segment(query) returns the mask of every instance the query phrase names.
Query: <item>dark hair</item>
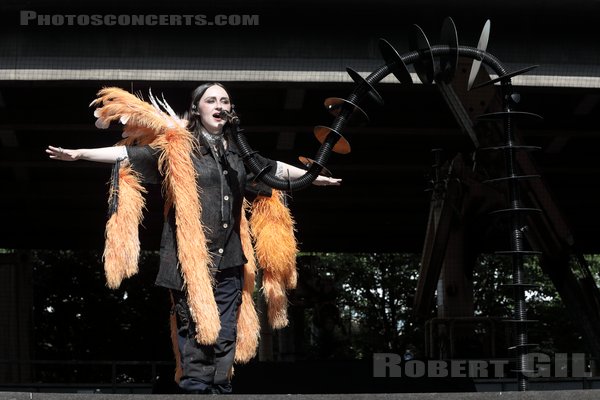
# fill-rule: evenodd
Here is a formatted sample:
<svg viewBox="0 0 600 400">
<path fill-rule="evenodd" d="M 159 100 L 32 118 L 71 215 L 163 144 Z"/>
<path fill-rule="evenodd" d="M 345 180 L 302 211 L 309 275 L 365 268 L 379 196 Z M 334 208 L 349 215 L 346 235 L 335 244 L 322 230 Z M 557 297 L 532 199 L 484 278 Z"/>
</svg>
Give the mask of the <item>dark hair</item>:
<svg viewBox="0 0 600 400">
<path fill-rule="evenodd" d="M 191 96 L 191 100 L 190 105 L 188 110 L 184 116 L 184 118 L 188 120 L 188 127 L 191 132 L 195 133 L 199 133 L 199 131 L 202 126 L 200 115 L 198 109 L 198 103 L 208 88 L 214 86 L 218 86 L 222 88 L 227 92 L 225 86 L 220 83 L 216 82 L 207 82 L 197 87 L 192 91 Z"/>
</svg>

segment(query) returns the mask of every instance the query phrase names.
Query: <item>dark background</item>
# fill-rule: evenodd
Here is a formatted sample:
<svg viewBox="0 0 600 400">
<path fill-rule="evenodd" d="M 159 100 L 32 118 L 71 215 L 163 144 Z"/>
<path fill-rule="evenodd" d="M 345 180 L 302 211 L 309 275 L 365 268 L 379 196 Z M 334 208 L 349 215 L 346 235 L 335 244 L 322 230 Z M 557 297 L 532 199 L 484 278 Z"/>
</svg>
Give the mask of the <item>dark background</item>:
<svg viewBox="0 0 600 400">
<path fill-rule="evenodd" d="M 579 251 L 598 254 L 597 232 L 600 221 L 597 151 L 600 140 L 597 119 L 600 97 L 598 89 L 600 42 L 595 28 L 599 5 L 596 1 L 504 2 L 485 5 L 478 1 L 377 1 L 207 2 L 104 2 L 76 5 L 66 1 L 6 1 L 0 5 L 0 183 L 3 188 L 0 198 L 0 248 L 49 250 L 34 271 L 36 329 L 47 329 L 35 337 L 36 358 L 98 359 L 100 353 L 106 360 L 124 357 L 117 349 L 128 349 L 127 358 L 139 360 L 170 359 L 164 314 L 169 312 L 163 293 L 152 285 L 155 270 L 149 267 L 115 293 L 104 288 L 99 250 L 103 248 L 110 166 L 88 162 L 64 163 L 48 160 L 43 150 L 50 144 L 72 149 L 110 146 L 120 138 L 120 128 L 98 131 L 90 104 L 101 87 L 114 85 L 136 92 L 162 94 L 177 112 L 186 109 L 192 89 L 204 79 L 187 79 L 116 79 L 121 69 L 189 71 L 208 68 L 257 76 L 253 79 L 222 78 L 232 96 L 251 146 L 263 155 L 299 166 L 298 156 L 314 157 L 319 145 L 312 132 L 316 125 L 330 125 L 333 118 L 322 105 L 327 97 L 347 97 L 355 87 L 343 74 L 347 66 L 367 74 L 384 63 L 378 49 L 378 38 L 388 39 L 401 55 L 408 52 L 412 24 L 419 24 L 433 44 L 438 44 L 440 27 L 447 15 L 455 19 L 460 45 L 476 46 L 485 20 L 492 19 L 489 51 L 512 70 L 529 65 L 540 65 L 529 74 L 542 82 L 515 86 L 522 99 L 517 109 L 541 114 L 543 121 L 518 121 L 518 136 L 524 143 L 542 147 L 531 156 L 549 193 L 570 226 Z M 385 102 L 382 107 L 367 99 L 360 103 L 370 120 L 352 122 L 343 132 L 353 149 L 349 155 L 332 154 L 326 167 L 344 181 L 340 187 L 310 187 L 291 193 L 290 206 L 297 222 L 300 249 L 305 252 L 421 253 L 430 205 L 431 149 L 441 148 L 444 162 L 460 153 L 469 161 L 476 147 L 461 130 L 435 85 L 422 85 L 416 78 L 413 86 L 394 81 L 375 85 Z M 261 387 L 262 392 L 282 390 L 306 392 L 340 391 L 345 379 L 348 391 L 374 390 L 369 381 L 362 386 L 358 379 L 370 373 L 368 356 L 339 364 L 317 353 L 311 363 L 298 361 L 285 367 L 266 363 L 239 367 L 236 381 L 243 390 L 255 390 L 254 375 L 268 375 L 285 384 L 285 388 Z M 47 27 L 18 25 L 19 10 L 34 10 L 41 14 L 122 14 L 260 14 L 259 27 Z M 143 249 L 158 250 L 162 211 L 159 189 L 149 188 L 148 209 L 140 232 Z M 462 60 L 453 83 L 471 117 L 493 110 L 486 91 L 464 91 L 471 60 Z M 382 391 L 428 391 L 432 385 L 412 380 L 378 388 Z M 572 349 L 581 349 L 581 339 L 562 309 L 556 328 L 569 331 Z M 375 343 L 369 350 L 402 352 L 412 339 L 406 332 L 390 347 Z M 444 390 L 470 390 L 469 382 L 440 382 Z M 73 79 L 79 70 L 106 70 L 94 79 Z M 54 300 L 62 305 L 64 317 L 42 313 Z M 409 297 L 416 282 L 402 275 L 398 280 Z M 322 72 L 341 72 L 344 78 L 319 79 Z M 313 381 L 313 387 L 288 378 L 297 374 Z M 276 80 L 280 71 L 296 71 L 292 79 Z M 94 338 L 73 341 L 81 332 L 94 332 Z M 364 337 L 378 337 L 380 330 L 363 331 Z M 140 327 L 157 326 L 156 332 L 139 332 Z M 326 380 L 334 370 L 338 387 Z M 478 132 L 485 137 L 487 129 L 478 123 Z M 414 338 L 422 338 L 422 330 L 413 329 Z M 84 320 L 75 317 L 85 305 Z M 134 373 L 123 372 L 123 384 Z M 76 250 L 76 258 L 61 253 Z M 171 365 L 165 365 L 165 377 L 171 373 Z M 28 68 L 39 68 L 45 72 L 27 72 Z M 539 312 L 547 318 L 560 314 Z M 53 349 L 43 347 L 47 337 Z M 22 71 L 24 78 L 10 75 Z"/>
<path fill-rule="evenodd" d="M 583 77 L 573 85 L 559 83 L 565 74 L 595 76 L 598 55 L 592 18 L 596 2 L 526 4 L 514 1 L 484 7 L 473 1 L 453 2 L 452 7 L 438 2 L 409 2 L 401 6 L 392 1 L 358 2 L 292 2 L 283 6 L 273 2 L 243 3 L 151 2 L 82 4 L 8 1 L 2 4 L 4 69 L 9 70 L 14 62 L 64 71 L 64 79 L 1 80 L 0 129 L 8 135 L 0 148 L 0 166 L 4 193 L 0 201 L 6 228 L 0 236 L 0 246 L 8 248 L 101 248 L 110 166 L 88 163 L 66 164 L 47 160 L 44 150 L 48 144 L 69 148 L 108 146 L 119 140 L 119 128 L 103 131 L 94 128 L 92 110 L 87 106 L 101 87 L 115 85 L 141 93 L 162 93 L 175 110 L 182 112 L 197 81 L 145 81 L 108 79 L 70 81 L 70 70 L 80 63 L 105 68 L 128 68 L 127 60 L 135 59 L 140 69 L 181 67 L 168 61 L 182 55 L 200 63 L 215 58 L 215 67 L 226 71 L 246 68 L 248 58 L 269 59 L 273 70 L 290 68 L 314 74 L 328 69 L 343 73 L 346 67 L 364 69 L 384 65 L 378 49 L 378 38 L 388 39 L 401 55 L 406 53 L 413 23 L 422 27 L 432 44 L 437 44 L 442 20 L 449 15 L 456 21 L 460 45 L 476 46 L 481 28 L 488 17 L 493 22 L 488 50 L 513 70 L 518 66 L 539 65 L 540 75 L 554 72 L 559 84 L 516 87 L 523 98 L 517 109 L 541 114 L 543 121 L 519 123 L 520 134 L 524 143 L 541 146 L 543 150 L 532 155 L 550 192 L 571 225 L 583 252 L 596 252 L 595 231 L 599 221 L 596 167 L 598 90 L 586 85 Z M 365 123 L 351 123 L 343 133 L 353 149 L 349 155 L 332 154 L 327 166 L 335 176 L 343 179 L 342 187 L 311 188 L 293 193 L 291 206 L 298 223 L 298 233 L 303 250 L 350 251 L 421 251 L 429 205 L 428 182 L 433 148 L 442 148 L 446 160 L 461 152 L 469 160 L 475 147 L 457 124 L 435 85 L 403 85 L 396 82 L 376 85 L 386 104 L 380 107 L 367 98 L 361 104 L 371 119 Z M 333 119 L 322 106 L 327 97 L 347 97 L 355 87 L 351 82 L 269 81 L 269 70 L 257 71 L 268 80 L 252 81 L 225 81 L 240 114 L 251 145 L 263 155 L 298 165 L 297 156 L 314 157 L 319 144 L 311 133 L 316 125 L 330 125 Z M 259 27 L 19 27 L 18 11 L 25 9 L 51 13 L 130 13 L 260 14 Z M 146 249 L 156 249 L 161 217 L 146 217 L 141 241 Z M 471 61 L 466 59 L 462 74 L 454 79 L 457 86 L 465 86 Z M 300 93 L 300 103 L 293 108 L 284 106 L 289 93 Z M 151 200 L 148 213 L 161 212 Z M 471 116 L 487 111 L 485 104 Z M 478 98 L 475 90 L 464 98 Z M 181 68 L 194 70 L 193 64 Z"/>
</svg>

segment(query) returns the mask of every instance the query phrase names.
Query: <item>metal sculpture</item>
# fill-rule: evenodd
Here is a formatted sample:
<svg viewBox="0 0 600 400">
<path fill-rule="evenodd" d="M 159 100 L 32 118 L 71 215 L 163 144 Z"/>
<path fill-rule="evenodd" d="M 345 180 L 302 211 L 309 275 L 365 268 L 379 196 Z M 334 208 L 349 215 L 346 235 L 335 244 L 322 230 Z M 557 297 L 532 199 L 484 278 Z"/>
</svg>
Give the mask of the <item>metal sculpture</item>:
<svg viewBox="0 0 600 400">
<path fill-rule="evenodd" d="M 468 134 L 479 154 L 494 152 L 502 155 L 504 160 L 504 175 L 483 181 L 487 185 L 505 184 L 508 188 L 508 207 L 497 209 L 490 215 L 506 220 L 510 232 L 510 249 L 497 250 L 496 254 L 509 257 L 512 262 L 512 283 L 508 286 L 513 289 L 514 313 L 509 322 L 514 327 L 515 343 L 511 348 L 516 354 L 516 372 L 519 392 L 527 390 L 527 377 L 531 371 L 527 356 L 529 347 L 527 329 L 528 320 L 524 292 L 534 286 L 526 282 L 524 276 L 524 258 L 543 254 L 539 251 L 528 249 L 524 235 L 530 215 L 542 212 L 539 208 L 527 207 L 523 203 L 522 182 L 539 178 L 539 175 L 522 173 L 519 169 L 519 153 L 537 150 L 537 147 L 522 145 L 515 138 L 514 130 L 515 120 L 523 118 L 542 118 L 538 115 L 514 110 L 521 98 L 513 89 L 511 78 L 529 71 L 537 66 L 533 66 L 509 72 L 498 59 L 487 51 L 491 24 L 489 20 L 485 23 L 477 47 L 459 45 L 456 27 L 453 20 L 448 17 L 443 24 L 440 36 L 442 44 L 432 46 L 422 29 L 417 25 L 413 25 L 409 42 L 410 52 L 400 55 L 386 39 L 379 39 L 379 48 L 385 63 L 365 78 L 351 68 L 345 69 L 355 84 L 353 92 L 346 98 L 326 98 L 324 105 L 335 118 L 330 126 L 316 126 L 313 133 L 321 145 L 314 158 L 299 157 L 308 170 L 304 176 L 294 180 L 279 179 L 258 161 L 237 123 L 234 138 L 247 165 L 261 181 L 274 188 L 284 190 L 297 190 L 308 186 L 320 173 L 330 174 L 325 167 L 331 152 L 346 154 L 350 152 L 350 144 L 343 135 L 344 128 L 355 115 L 368 121 L 368 117 L 360 105 L 366 97 L 382 106 L 384 100 L 373 86 L 391 73 L 402 85 L 411 85 L 413 81 L 407 66 L 412 65 L 419 80 L 425 85 L 436 84 L 463 131 Z M 474 124 L 451 85 L 458 67 L 459 57 L 471 59 L 472 63 L 467 85 L 469 91 L 492 85 L 500 89 L 502 111 L 480 115 L 476 121 L 489 121 L 502 123 L 503 139 L 502 144 L 480 148 L 479 139 L 474 129 Z M 423 258 L 437 267 L 420 277 L 416 303 L 418 307 L 426 307 L 430 304 L 426 297 L 432 297 L 433 280 L 439 279 L 442 254 L 432 241 L 427 243 Z M 497 77 L 475 85 L 482 64 L 496 73 Z M 440 186 L 441 179 L 438 172 L 433 198 L 445 190 L 453 190 L 452 185 Z M 435 162 L 439 169 L 440 163 L 439 156 Z"/>
</svg>

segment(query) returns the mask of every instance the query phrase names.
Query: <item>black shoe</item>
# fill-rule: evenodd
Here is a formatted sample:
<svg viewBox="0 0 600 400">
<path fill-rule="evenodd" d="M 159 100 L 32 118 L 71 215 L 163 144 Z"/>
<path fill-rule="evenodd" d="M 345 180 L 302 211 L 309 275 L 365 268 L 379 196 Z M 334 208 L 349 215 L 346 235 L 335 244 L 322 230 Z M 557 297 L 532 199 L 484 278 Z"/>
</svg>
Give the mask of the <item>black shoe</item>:
<svg viewBox="0 0 600 400">
<path fill-rule="evenodd" d="M 233 393 L 232 386 L 231 384 L 219 385 L 221 384 L 214 384 L 212 388 L 212 393 L 215 394 L 231 394 Z"/>
<path fill-rule="evenodd" d="M 214 388 L 212 387 L 207 387 L 207 388 L 200 390 L 192 390 L 180 389 L 180 394 L 213 394 L 214 392 L 213 393 Z"/>
</svg>

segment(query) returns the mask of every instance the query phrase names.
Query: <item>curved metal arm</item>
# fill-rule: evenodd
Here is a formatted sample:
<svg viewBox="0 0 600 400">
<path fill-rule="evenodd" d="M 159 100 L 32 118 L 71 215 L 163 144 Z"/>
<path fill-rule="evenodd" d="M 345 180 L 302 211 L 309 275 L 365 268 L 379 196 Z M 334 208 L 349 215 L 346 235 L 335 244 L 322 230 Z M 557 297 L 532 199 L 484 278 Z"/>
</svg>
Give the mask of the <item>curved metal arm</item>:
<svg viewBox="0 0 600 400">
<path fill-rule="evenodd" d="M 239 120 L 232 122 L 232 136 L 240 151 L 245 163 L 258 179 L 272 188 L 280 190 L 298 190 L 309 186 L 318 176 L 321 170 L 325 167 L 334 146 L 342 136 L 338 136 L 343 130 L 354 110 L 349 104 L 358 104 L 372 89 L 371 84 L 379 82 L 393 71 L 395 62 L 380 67 L 373 72 L 362 82 L 357 84 L 354 90 L 346 99 L 350 102 L 344 104 L 339 114 L 334 120 L 331 127 L 332 130 L 323 142 L 314 158 L 314 162 L 303 176 L 293 180 L 279 179 L 272 173 L 254 156 L 257 152 L 253 151 L 239 126 Z M 500 76 L 506 75 L 506 70 L 497 58 L 486 52 L 473 47 L 459 46 L 458 51 L 460 56 L 480 60 L 491 68 Z M 438 57 L 447 55 L 452 51 L 457 51 L 447 45 L 431 47 L 431 55 Z M 417 61 L 421 55 L 417 50 L 400 56 L 401 60 L 407 65 L 411 64 Z"/>
</svg>

